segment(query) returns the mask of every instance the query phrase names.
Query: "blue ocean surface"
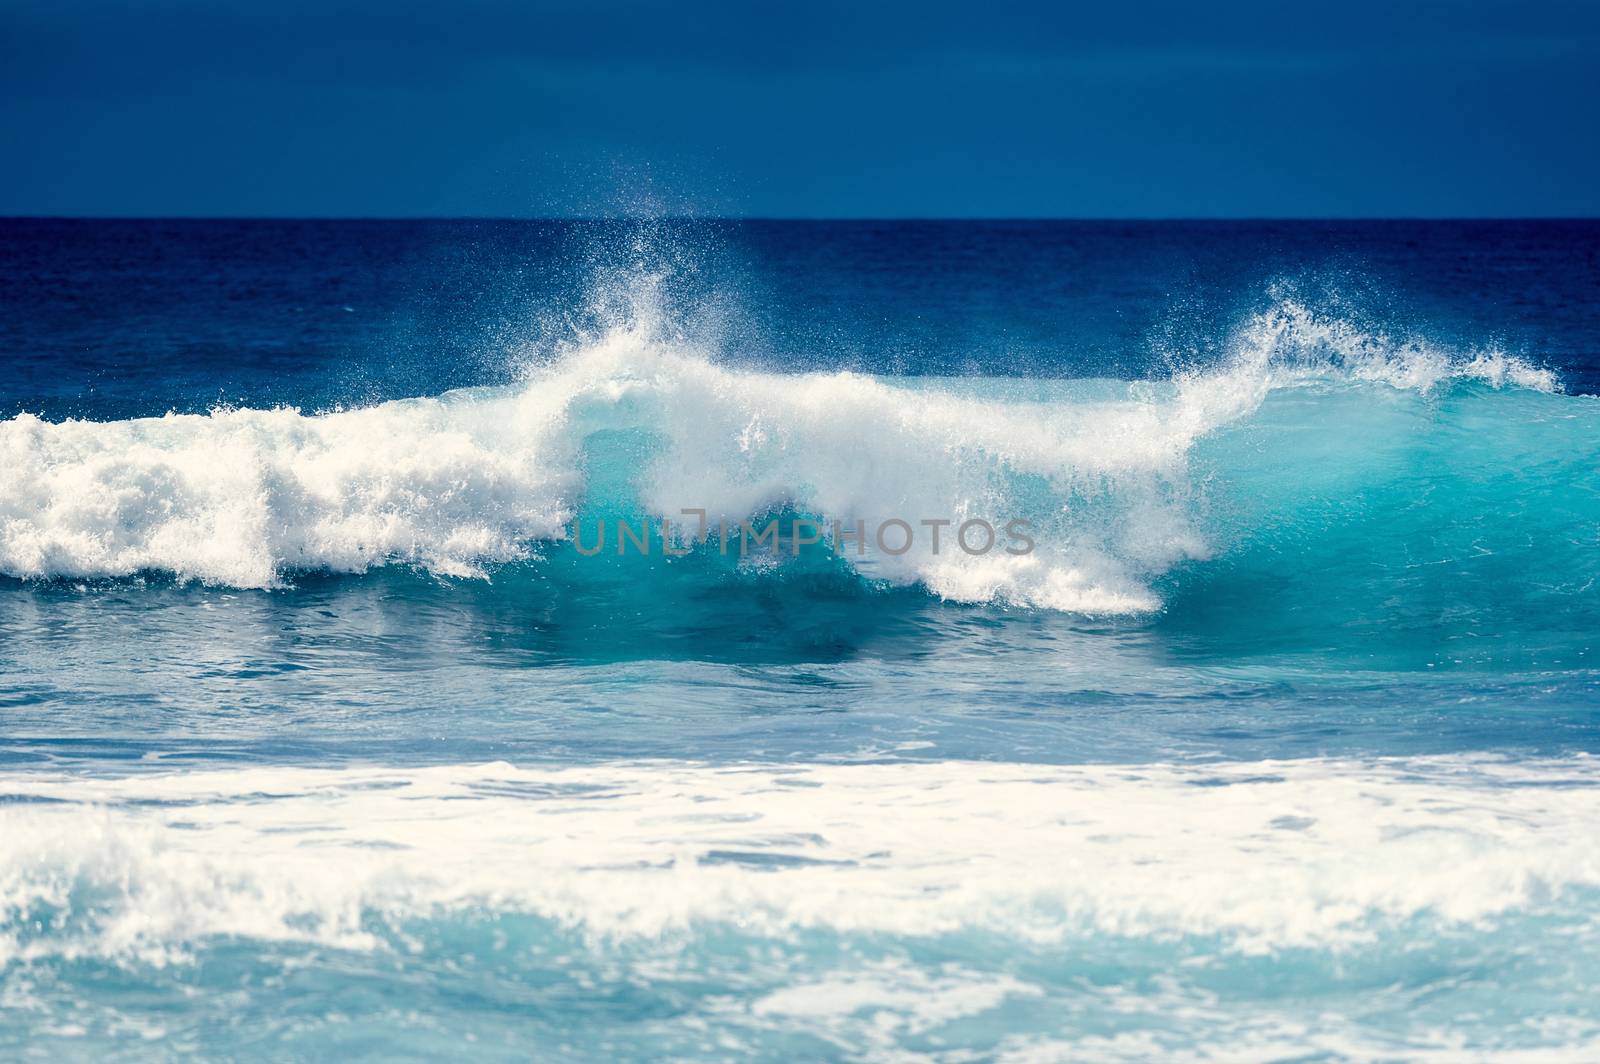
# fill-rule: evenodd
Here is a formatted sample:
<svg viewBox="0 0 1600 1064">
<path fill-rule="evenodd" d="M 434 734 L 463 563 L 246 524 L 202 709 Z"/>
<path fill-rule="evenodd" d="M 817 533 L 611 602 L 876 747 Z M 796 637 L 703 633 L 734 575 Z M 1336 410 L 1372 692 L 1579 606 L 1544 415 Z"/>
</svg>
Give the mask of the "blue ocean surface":
<svg viewBox="0 0 1600 1064">
<path fill-rule="evenodd" d="M 1057 1060 L 1583 1060 L 1600 1051 L 1600 222 L 12 221 L 0 229 L 0 1058 L 57 1060 L 618 1059 Z"/>
</svg>

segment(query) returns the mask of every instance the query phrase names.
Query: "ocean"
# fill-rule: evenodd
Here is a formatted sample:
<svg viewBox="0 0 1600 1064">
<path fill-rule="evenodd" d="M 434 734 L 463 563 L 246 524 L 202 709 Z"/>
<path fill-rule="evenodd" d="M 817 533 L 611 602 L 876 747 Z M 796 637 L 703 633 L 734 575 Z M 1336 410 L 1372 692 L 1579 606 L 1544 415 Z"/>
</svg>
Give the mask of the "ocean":
<svg viewBox="0 0 1600 1064">
<path fill-rule="evenodd" d="M 1555 1061 L 1600 1055 L 1600 222 L 94 221 L 0 220 L 0 1058 L 51 1060 L 597 1059 Z"/>
</svg>

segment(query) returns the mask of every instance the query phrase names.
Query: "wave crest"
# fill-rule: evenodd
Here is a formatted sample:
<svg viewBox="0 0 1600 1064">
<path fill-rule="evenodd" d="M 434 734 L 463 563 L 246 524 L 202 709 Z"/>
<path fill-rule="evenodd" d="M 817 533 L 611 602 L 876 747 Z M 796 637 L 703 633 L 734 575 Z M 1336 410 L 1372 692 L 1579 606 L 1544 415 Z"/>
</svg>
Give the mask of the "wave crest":
<svg viewBox="0 0 1600 1064">
<path fill-rule="evenodd" d="M 569 537 L 571 521 L 599 505 L 670 516 L 691 508 L 734 522 L 786 508 L 832 520 L 1028 521 L 1039 548 L 1025 556 L 932 551 L 925 540 L 901 557 L 873 549 L 845 558 L 868 578 L 923 585 L 942 597 L 1106 614 L 1158 609 L 1152 581 L 1182 561 L 1207 558 L 1206 479 L 1192 468 L 1196 441 L 1251 417 L 1274 392 L 1313 384 L 1388 385 L 1431 394 L 1448 380 L 1554 391 L 1554 375 L 1495 351 L 1456 355 L 1417 342 L 1398 343 L 1286 301 L 1244 324 L 1225 363 L 1166 382 L 877 378 L 852 373 L 774 374 L 730 367 L 645 323 L 616 326 L 535 369 L 516 388 L 474 390 L 330 413 L 235 409 L 116 422 L 45 422 L 24 414 L 0 425 L 0 572 L 19 578 L 118 578 L 150 570 L 235 587 L 270 588 L 297 570 L 359 573 L 379 564 L 415 565 L 446 576 L 482 576 Z"/>
</svg>

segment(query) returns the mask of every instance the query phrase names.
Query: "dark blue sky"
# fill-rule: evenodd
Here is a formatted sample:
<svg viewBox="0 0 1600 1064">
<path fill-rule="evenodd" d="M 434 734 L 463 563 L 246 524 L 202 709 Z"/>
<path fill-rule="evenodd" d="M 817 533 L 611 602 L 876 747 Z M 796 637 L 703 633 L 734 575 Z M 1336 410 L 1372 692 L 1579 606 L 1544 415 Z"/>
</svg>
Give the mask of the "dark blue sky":
<svg viewBox="0 0 1600 1064">
<path fill-rule="evenodd" d="M 1292 3 L 806 3 L 408 2 L 0 0 L 0 214 L 315 215 L 529 215 L 658 212 L 784 216 L 1351 216 L 1600 215 L 1600 3 L 1590 0 Z"/>
</svg>

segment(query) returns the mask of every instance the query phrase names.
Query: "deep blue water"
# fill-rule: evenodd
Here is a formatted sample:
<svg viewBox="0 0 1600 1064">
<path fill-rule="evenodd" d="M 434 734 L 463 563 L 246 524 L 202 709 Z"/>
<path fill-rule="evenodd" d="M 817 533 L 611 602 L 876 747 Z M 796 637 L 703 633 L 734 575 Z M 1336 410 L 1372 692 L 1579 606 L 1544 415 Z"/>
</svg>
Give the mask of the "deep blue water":
<svg viewBox="0 0 1600 1064">
<path fill-rule="evenodd" d="M 0 740 L 0 1055 L 140 1059 L 500 1058 L 1441 1059 L 1600 1054 L 1596 736 L 1600 729 L 1600 222 L 437 222 L 0 220 Z M 777 544 L 717 536 L 618 552 L 618 529 L 688 510 L 781 531 Z M 796 521 L 911 525 L 910 549 L 796 541 Z M 1026 527 L 1029 552 L 953 550 L 949 537 L 966 521 Z M 572 536 L 612 533 L 592 556 Z"/>
</svg>

